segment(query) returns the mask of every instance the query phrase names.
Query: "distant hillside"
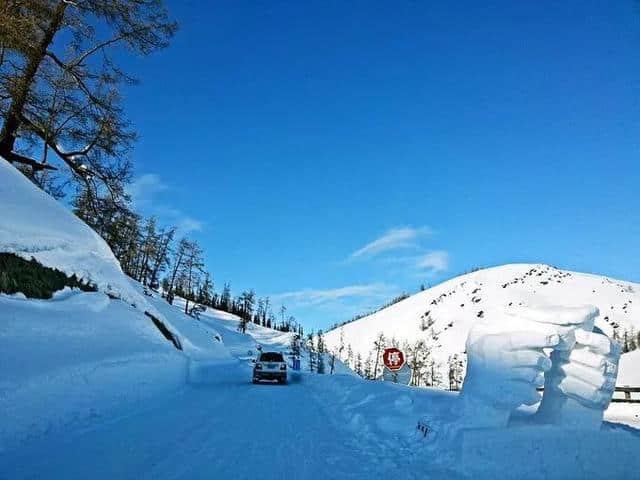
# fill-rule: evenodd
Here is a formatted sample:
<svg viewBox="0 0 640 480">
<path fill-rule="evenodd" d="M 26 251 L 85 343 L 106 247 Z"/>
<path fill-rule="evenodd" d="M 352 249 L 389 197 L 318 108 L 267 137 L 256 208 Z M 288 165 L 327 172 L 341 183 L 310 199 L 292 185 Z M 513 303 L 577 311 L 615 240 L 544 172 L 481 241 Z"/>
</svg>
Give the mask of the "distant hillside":
<svg viewBox="0 0 640 480">
<path fill-rule="evenodd" d="M 363 370 L 368 357 L 375 364 L 375 340 L 382 333 L 387 344 L 394 343 L 427 358 L 423 363 L 424 383 L 449 386 L 449 357 L 457 355 L 460 362 L 464 360 L 464 346 L 469 330 L 478 318 L 491 316 L 499 309 L 509 305 L 596 305 L 601 312 L 595 323 L 609 335 L 614 335 L 614 328 L 620 336 L 625 330 L 637 332 L 640 325 L 640 285 L 603 276 L 565 271 L 541 264 L 513 264 L 481 270 L 454 278 L 439 285 L 421 292 L 370 315 L 339 327 L 326 333 L 326 342 L 330 349 L 339 349 L 340 344 L 344 345 L 341 356 L 354 368 L 359 353 Z M 458 365 L 457 369 L 464 372 L 464 365 Z M 421 341 L 418 349 L 414 347 Z"/>
</svg>

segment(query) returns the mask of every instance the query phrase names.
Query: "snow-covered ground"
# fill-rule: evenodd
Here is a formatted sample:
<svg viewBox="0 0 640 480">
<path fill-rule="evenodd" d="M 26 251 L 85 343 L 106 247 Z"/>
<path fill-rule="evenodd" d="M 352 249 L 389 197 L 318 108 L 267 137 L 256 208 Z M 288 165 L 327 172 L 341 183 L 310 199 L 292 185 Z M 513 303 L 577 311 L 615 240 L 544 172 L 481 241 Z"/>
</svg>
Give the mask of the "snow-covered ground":
<svg viewBox="0 0 640 480">
<path fill-rule="evenodd" d="M 217 332 L 203 325 L 198 325 L 162 300 L 148 299 L 157 306 L 183 335 L 183 351 L 179 351 L 162 336 L 149 317 L 123 301 L 109 299 L 103 292 L 88 293 L 66 289 L 50 300 L 28 300 L 17 296 L 0 296 L 0 410 L 10 421 L 2 422 L 0 429 L 0 450 L 25 439 L 76 421 L 107 414 L 114 407 L 132 406 L 149 400 L 157 394 L 183 387 L 188 372 L 196 373 L 208 363 L 228 363 L 235 360 L 216 338 Z"/>
<path fill-rule="evenodd" d="M 303 372 L 289 372 L 288 386 L 251 384 L 251 368 L 260 344 L 264 350 L 288 351 L 291 335 L 250 324 L 245 335 L 238 331 L 238 318 L 209 308 L 198 320 L 183 314 L 181 300 L 172 305 L 125 277 L 104 242 L 74 216 L 0 161 L 0 200 L 10 214 L 0 216 L 0 251 L 12 252 L 80 276 L 97 284 L 99 292 L 60 291 L 51 300 L 32 300 L 20 295 L 0 296 L 0 478 L 131 479 L 223 478 L 262 479 L 479 478 L 632 478 L 640 469 L 640 432 L 636 405 L 613 405 L 602 430 L 588 433 L 559 428 L 472 430 L 452 438 L 446 429 L 459 418 L 458 394 L 435 389 L 418 389 L 377 381 L 365 381 L 338 362 L 334 376 L 306 372 L 306 358 L 302 358 Z M 617 321 L 637 308 L 637 286 L 602 280 L 603 290 L 614 288 L 630 298 L 625 307 L 613 305 Z M 440 329 L 457 333 L 442 335 L 442 345 L 457 345 L 473 317 L 459 316 L 451 327 L 443 325 L 445 310 L 435 317 Z M 426 293 L 392 307 L 399 328 L 428 298 Z M 450 282 L 437 297 L 436 306 L 469 287 Z M 145 311 L 162 321 L 178 339 L 181 349 L 166 339 Z M 638 357 L 623 357 L 621 380 L 636 382 L 636 374 L 629 373 Z M 485 284 L 479 271 L 467 296 L 475 296 Z M 359 331 L 364 340 L 384 323 Z M 571 276 L 550 271 L 549 278 L 566 281 Z M 472 302 L 474 311 L 488 296 Z M 420 420 L 429 430 L 415 429 Z"/>
<path fill-rule="evenodd" d="M 102 350 L 96 341 L 93 348 L 82 348 L 98 326 L 79 329 L 76 347 L 70 335 L 54 337 L 42 356 L 66 358 L 64 345 L 78 359 L 129 353 L 130 363 L 112 367 L 122 374 L 128 372 L 138 380 L 138 399 L 116 399 L 117 394 L 131 391 L 126 381 L 100 383 L 105 376 L 58 362 L 62 377 L 54 377 L 48 390 L 40 375 L 49 367 L 43 362 L 15 366 L 29 372 L 35 388 L 20 398 L 29 403 L 21 409 L 26 412 L 41 400 L 43 408 L 68 398 L 70 411 L 77 406 L 74 397 L 97 405 L 92 415 L 67 418 L 5 447 L 0 454 L 0 472 L 7 478 L 161 478 L 285 478 L 308 479 L 323 478 L 350 479 L 392 477 L 397 478 L 462 478 L 471 471 L 479 478 L 495 478 L 496 473 L 514 463 L 522 478 L 583 478 L 584 471 L 575 463 L 595 450 L 607 454 L 608 460 L 591 468 L 589 478 L 615 478 L 612 463 L 635 458 L 628 450 L 640 448 L 640 432 L 611 425 L 585 439 L 572 432 L 536 432 L 537 443 L 529 444 L 521 432 L 487 432 L 484 438 L 503 446 L 515 438 L 524 443 L 511 447 L 511 454 L 483 451 L 476 437 L 466 435 L 456 449 L 440 447 L 437 426 L 456 419 L 457 394 L 434 389 L 418 389 L 381 382 L 364 381 L 339 365 L 341 374 L 319 375 L 305 371 L 289 373 L 288 386 L 250 384 L 252 361 L 260 344 L 266 350 L 289 351 L 290 335 L 250 324 L 246 335 L 237 331 L 238 318 L 210 309 L 198 321 L 181 313 L 180 301 L 171 307 L 158 297 L 151 300 L 180 330 L 198 352 L 193 361 L 163 340 L 157 340 L 150 327 L 148 338 L 138 332 L 119 330 L 133 338 L 120 343 L 107 335 Z M 44 322 L 36 322 L 45 302 L 4 298 L 2 306 L 11 305 L 16 322 L 33 323 L 42 329 Z M 108 300 L 109 305 L 96 311 L 89 324 L 100 324 L 119 315 L 130 328 L 135 310 L 118 301 Z M 539 477 L 541 455 L 552 454 L 544 468 L 564 466 L 558 472 Z M 148 357 L 158 356 L 147 370 L 134 352 L 146 349 Z M 422 418 L 435 430 L 424 437 L 415 427 Z M 89 294 L 66 295 L 66 300 L 89 305 Z M 71 315 L 48 314 L 58 327 L 67 318 L 80 328 Z M 6 435 L 7 424 L 16 426 L 12 410 L 1 428 Z M 491 456 L 480 471 L 477 455 Z M 5 383 L 18 382 L 23 375 L 4 378 Z M 49 301 L 54 312 L 62 299 Z M 71 378 L 79 371 L 76 389 Z M 30 332 L 24 337 L 46 338 Z M 30 350 L 19 355 L 28 359 Z M 580 438 L 580 448 L 572 446 Z M 110 401 L 110 408 L 99 408 Z"/>
</svg>

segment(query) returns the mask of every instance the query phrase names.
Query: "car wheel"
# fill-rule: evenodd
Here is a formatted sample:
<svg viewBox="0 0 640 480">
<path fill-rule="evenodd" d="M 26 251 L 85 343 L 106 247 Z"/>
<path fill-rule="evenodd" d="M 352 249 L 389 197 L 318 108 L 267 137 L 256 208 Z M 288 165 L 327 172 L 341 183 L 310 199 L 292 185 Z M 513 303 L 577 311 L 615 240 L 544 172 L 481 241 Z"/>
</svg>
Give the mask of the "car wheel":
<svg viewBox="0 0 640 480">
<path fill-rule="evenodd" d="M 252 381 L 253 384 L 258 384 L 259 382 L 259 380 L 255 378 L 253 378 Z"/>
</svg>

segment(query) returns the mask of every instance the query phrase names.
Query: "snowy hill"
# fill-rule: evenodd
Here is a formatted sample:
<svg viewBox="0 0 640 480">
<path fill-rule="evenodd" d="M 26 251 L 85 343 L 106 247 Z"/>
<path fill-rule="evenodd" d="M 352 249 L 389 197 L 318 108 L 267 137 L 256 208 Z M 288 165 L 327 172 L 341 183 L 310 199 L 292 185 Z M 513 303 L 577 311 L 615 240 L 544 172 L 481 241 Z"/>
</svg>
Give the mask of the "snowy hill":
<svg viewBox="0 0 640 480">
<path fill-rule="evenodd" d="M 103 414 L 116 407 L 143 401 L 158 393 L 184 384 L 187 374 L 204 364 L 233 361 L 214 329 L 198 325 L 162 300 L 144 293 L 144 288 L 124 275 L 117 260 L 104 240 L 64 206 L 39 189 L 7 162 L 0 160 L 0 252 L 13 254 L 28 260 L 34 257 L 40 264 L 78 277 L 94 285 L 98 292 L 84 292 L 67 288 L 54 294 L 50 300 L 27 299 L 23 294 L 0 295 L 0 409 L 12 422 L 0 421 L 0 451 L 6 446 L 75 420 Z M 162 325 L 171 340 L 167 338 L 158 325 Z"/>
<path fill-rule="evenodd" d="M 86 282 L 94 284 L 100 291 L 146 309 L 150 308 L 140 294 L 132 288 L 122 271 L 119 263 L 104 240 L 63 205 L 35 186 L 8 162 L 1 160 L 0 165 L 0 202 L 2 206 L 2 215 L 0 215 L 0 252 L 12 253 L 28 260 L 34 258 L 44 266 L 57 269 L 69 275 L 75 275 Z"/>
<path fill-rule="evenodd" d="M 601 312 L 595 323 L 610 336 L 616 326 L 620 332 L 640 327 L 640 285 L 608 278 L 604 276 L 563 271 L 547 265 L 533 264 L 513 264 L 478 271 L 457 277 L 419 293 L 375 313 L 325 333 L 328 347 L 338 350 L 341 340 L 345 347 L 351 346 L 354 356 L 359 353 L 364 361 L 374 351 L 374 340 L 381 331 L 389 343 L 396 342 L 401 346 L 405 341 L 410 345 L 422 339 L 432 348 L 432 358 L 439 364 L 443 379 L 447 379 L 447 361 L 452 354 L 463 354 L 468 332 L 477 318 L 490 316 L 507 305 L 556 305 L 573 306 L 589 304 L 596 305 Z"/>
</svg>

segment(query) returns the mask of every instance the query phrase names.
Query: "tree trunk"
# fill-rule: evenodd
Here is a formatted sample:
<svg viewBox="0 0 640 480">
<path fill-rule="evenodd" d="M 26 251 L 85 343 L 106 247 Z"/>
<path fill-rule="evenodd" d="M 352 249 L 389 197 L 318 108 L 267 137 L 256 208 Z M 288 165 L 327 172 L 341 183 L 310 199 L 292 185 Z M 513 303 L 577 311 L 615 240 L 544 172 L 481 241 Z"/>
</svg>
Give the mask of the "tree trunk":
<svg viewBox="0 0 640 480">
<path fill-rule="evenodd" d="M 176 260 L 176 264 L 174 268 L 169 286 L 169 289 L 167 293 L 167 299 L 170 304 L 173 304 L 173 290 L 176 276 L 179 268 L 180 268 L 182 260 L 183 255 L 181 253 L 180 255 Z"/>
<path fill-rule="evenodd" d="M 17 135 L 21 125 L 21 119 L 29 93 L 35 82 L 35 78 L 38 70 L 45 57 L 47 50 L 52 42 L 55 35 L 60 28 L 63 20 L 65 11 L 68 4 L 62 0 L 56 8 L 53 14 L 52 19 L 40 42 L 34 50 L 30 52 L 22 77 L 17 83 L 17 87 L 12 96 L 12 101 L 7 112 L 2 130 L 0 133 L 0 156 L 10 161 L 15 160 L 15 155 L 13 152 Z"/>
<path fill-rule="evenodd" d="M 193 262 L 191 262 L 189 266 L 189 273 L 187 291 L 185 295 L 185 314 L 188 314 L 189 298 L 189 297 L 191 293 L 191 286 L 192 270 Z"/>
</svg>

